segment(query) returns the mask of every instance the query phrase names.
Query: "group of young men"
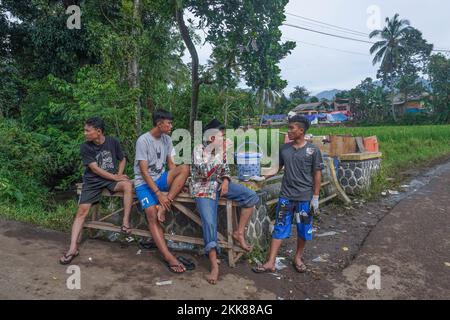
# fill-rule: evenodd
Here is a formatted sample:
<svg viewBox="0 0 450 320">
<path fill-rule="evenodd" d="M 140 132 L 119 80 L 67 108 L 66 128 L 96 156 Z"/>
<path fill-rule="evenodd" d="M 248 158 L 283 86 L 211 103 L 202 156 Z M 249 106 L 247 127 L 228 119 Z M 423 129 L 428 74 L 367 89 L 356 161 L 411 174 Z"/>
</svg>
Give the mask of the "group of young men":
<svg viewBox="0 0 450 320">
<path fill-rule="evenodd" d="M 219 198 L 226 198 L 237 202 L 241 209 L 238 227 L 233 234 L 233 238 L 241 248 L 249 252 L 253 249 L 245 240 L 245 229 L 259 201 L 256 193 L 242 185 L 231 181 L 229 166 L 226 159 L 226 152 L 230 144 L 225 138 L 225 127 L 218 121 L 214 119 L 204 129 L 206 141 L 194 147 L 191 165 L 176 165 L 173 157 L 175 153 L 170 136 L 173 125 L 173 115 L 165 110 L 158 110 L 153 113 L 153 128 L 137 139 L 134 166 L 134 183 L 124 172 L 126 165 L 126 158 L 118 140 L 105 135 L 105 124 L 101 118 L 92 118 L 85 121 L 84 131 L 86 142 L 81 145 L 80 150 L 85 169 L 78 209 L 72 228 L 70 249 L 60 258 L 60 264 L 70 264 L 73 259 L 79 255 L 77 241 L 90 208 L 93 204 L 98 203 L 103 189 L 108 189 L 111 193 L 123 191 L 124 213 L 121 231 L 126 234 L 131 234 L 130 215 L 133 199 L 133 188 L 147 219 L 150 233 L 169 270 L 175 273 L 185 273 L 188 268 L 189 261 L 182 261 L 171 253 L 165 241 L 163 225 L 166 212 L 171 209 L 172 203 L 183 189 L 189 177 L 189 191 L 194 200 L 202 221 L 204 244 L 204 250 L 210 261 L 211 269 L 206 280 L 211 284 L 216 284 L 219 276 L 218 256 L 220 249 L 217 239 L 217 215 Z M 292 141 L 281 148 L 279 156 L 280 169 L 285 168 L 279 200 L 277 207 L 276 220 L 267 262 L 252 269 L 255 273 L 273 272 L 275 268 L 275 258 L 283 240 L 290 237 L 292 224 L 295 220 L 297 225 L 298 243 L 293 265 L 298 272 L 306 272 L 306 267 L 302 260 L 302 255 L 306 241 L 312 240 L 312 212 L 309 208 L 317 209 L 319 205 L 319 195 L 323 165 L 320 150 L 305 140 L 305 134 L 310 125 L 308 120 L 300 115 L 289 118 L 288 137 Z"/>
</svg>

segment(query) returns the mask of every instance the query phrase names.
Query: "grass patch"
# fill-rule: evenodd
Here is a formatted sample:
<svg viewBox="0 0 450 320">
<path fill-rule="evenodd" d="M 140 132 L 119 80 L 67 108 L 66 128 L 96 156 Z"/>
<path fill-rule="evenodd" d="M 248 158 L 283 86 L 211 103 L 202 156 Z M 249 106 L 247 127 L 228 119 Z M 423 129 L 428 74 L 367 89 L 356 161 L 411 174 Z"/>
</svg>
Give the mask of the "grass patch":
<svg viewBox="0 0 450 320">
<path fill-rule="evenodd" d="M 38 204 L 32 205 L 29 204 L 25 205 L 20 205 L 16 203 L 6 202 L 0 202 L 0 216 L 7 219 L 28 223 L 46 228 L 65 232 L 69 232 L 77 209 L 77 202 L 72 200 L 61 204 L 59 204 L 50 209 L 44 207 Z"/>
</svg>

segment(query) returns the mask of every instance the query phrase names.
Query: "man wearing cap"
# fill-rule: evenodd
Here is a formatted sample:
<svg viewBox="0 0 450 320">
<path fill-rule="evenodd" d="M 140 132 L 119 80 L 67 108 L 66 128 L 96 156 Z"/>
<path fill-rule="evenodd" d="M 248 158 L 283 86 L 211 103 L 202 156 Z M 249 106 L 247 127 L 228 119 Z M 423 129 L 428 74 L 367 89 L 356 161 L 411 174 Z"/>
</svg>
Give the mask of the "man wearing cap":
<svg viewBox="0 0 450 320">
<path fill-rule="evenodd" d="M 279 156 L 280 169 L 285 168 L 279 199 L 276 212 L 276 222 L 272 236 L 272 240 L 268 256 L 268 260 L 265 264 L 256 266 L 252 270 L 257 273 L 274 272 L 276 256 L 283 240 L 290 237 L 292 224 L 295 220 L 298 235 L 296 254 L 293 263 L 294 269 L 300 273 L 306 272 L 307 268 L 302 260 L 302 256 L 306 242 L 312 240 L 312 214 L 310 207 L 317 211 L 319 204 L 319 195 L 321 184 L 321 171 L 324 167 L 321 152 L 317 147 L 305 140 L 305 135 L 310 125 L 309 120 L 303 116 L 297 115 L 289 118 L 288 137 L 293 142 L 285 144 L 281 149 Z"/>
<path fill-rule="evenodd" d="M 198 145 L 194 148 L 191 172 L 190 192 L 196 201 L 196 205 L 202 220 L 203 235 L 205 246 L 205 252 L 209 257 L 211 264 L 211 271 L 206 280 L 211 284 L 216 284 L 219 273 L 219 268 L 217 260 L 217 255 L 220 251 L 217 240 L 217 217 L 218 201 L 221 196 L 238 203 L 241 208 L 241 212 L 238 229 L 234 231 L 233 237 L 245 251 L 251 251 L 251 247 L 246 242 L 244 236 L 245 229 L 254 210 L 254 206 L 258 204 L 259 198 L 255 192 L 239 184 L 232 183 L 230 180 L 230 170 L 226 160 L 226 155 L 227 143 L 224 139 L 224 127 L 218 120 L 214 119 L 205 127 L 204 132 L 206 138 L 206 142 Z"/>
</svg>

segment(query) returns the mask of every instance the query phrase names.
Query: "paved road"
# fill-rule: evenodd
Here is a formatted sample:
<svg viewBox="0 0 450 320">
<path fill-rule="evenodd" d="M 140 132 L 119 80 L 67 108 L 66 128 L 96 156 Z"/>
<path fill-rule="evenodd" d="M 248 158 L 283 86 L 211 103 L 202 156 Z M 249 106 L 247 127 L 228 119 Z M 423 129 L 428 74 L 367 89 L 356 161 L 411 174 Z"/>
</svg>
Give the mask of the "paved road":
<svg viewBox="0 0 450 320">
<path fill-rule="evenodd" d="M 341 299 L 450 299 L 450 163 L 443 166 L 438 174 L 431 179 L 430 183 L 400 202 L 380 221 L 367 238 L 357 257 L 350 266 L 345 269 L 340 277 L 336 277 L 333 282 L 336 287 L 333 291 L 333 297 Z M 372 265 L 380 266 L 381 276 L 381 290 L 367 290 L 367 284 L 368 275 L 367 268 Z"/>
</svg>

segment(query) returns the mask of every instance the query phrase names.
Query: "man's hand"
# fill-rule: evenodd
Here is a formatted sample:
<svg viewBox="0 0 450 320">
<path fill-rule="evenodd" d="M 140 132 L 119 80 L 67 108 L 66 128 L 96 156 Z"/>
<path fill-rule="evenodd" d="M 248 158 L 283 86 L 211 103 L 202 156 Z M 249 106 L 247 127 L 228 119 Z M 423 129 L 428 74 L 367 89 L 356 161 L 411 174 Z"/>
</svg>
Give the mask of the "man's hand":
<svg viewBox="0 0 450 320">
<path fill-rule="evenodd" d="M 319 208 L 319 196 L 314 195 L 311 201 L 311 206 L 313 207 L 314 211 L 317 211 Z"/>
<path fill-rule="evenodd" d="M 171 202 L 171 201 L 166 195 L 159 191 L 157 194 L 158 200 L 159 202 L 166 210 L 170 210 Z"/>
<path fill-rule="evenodd" d="M 114 177 L 114 181 L 120 182 L 121 181 L 128 181 L 129 179 L 130 178 L 126 175 L 122 174 L 115 174 Z"/>
<path fill-rule="evenodd" d="M 224 181 L 222 183 L 220 197 L 222 197 L 228 193 L 229 184 L 229 180 L 228 179 L 224 179 Z"/>
</svg>

